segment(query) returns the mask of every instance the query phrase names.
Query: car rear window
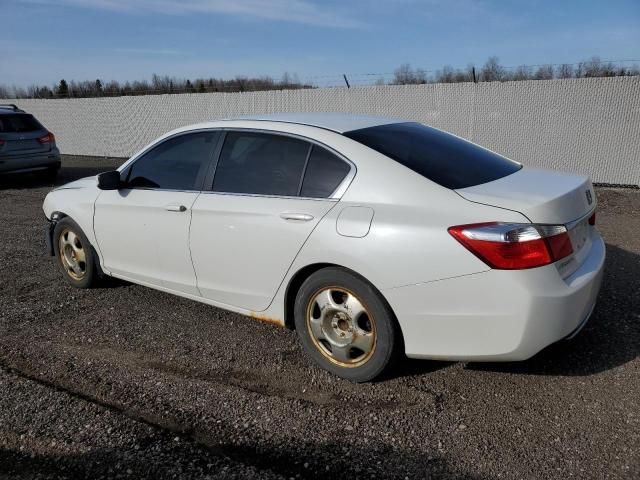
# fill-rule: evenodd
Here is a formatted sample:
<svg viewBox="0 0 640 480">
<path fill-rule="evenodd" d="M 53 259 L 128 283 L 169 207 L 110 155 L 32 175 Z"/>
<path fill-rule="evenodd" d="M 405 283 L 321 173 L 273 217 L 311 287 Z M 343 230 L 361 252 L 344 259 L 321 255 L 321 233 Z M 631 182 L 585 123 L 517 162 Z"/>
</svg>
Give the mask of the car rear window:
<svg viewBox="0 0 640 480">
<path fill-rule="evenodd" d="M 0 133 L 18 133 L 29 132 L 43 129 L 42 125 L 30 114 L 0 114 Z"/>
<path fill-rule="evenodd" d="M 470 187 L 502 178 L 519 170 L 522 165 L 453 135 L 418 123 L 399 123 L 373 127 L 347 132 L 344 135 L 393 159 L 421 175 L 447 188 L 456 189 Z"/>
</svg>

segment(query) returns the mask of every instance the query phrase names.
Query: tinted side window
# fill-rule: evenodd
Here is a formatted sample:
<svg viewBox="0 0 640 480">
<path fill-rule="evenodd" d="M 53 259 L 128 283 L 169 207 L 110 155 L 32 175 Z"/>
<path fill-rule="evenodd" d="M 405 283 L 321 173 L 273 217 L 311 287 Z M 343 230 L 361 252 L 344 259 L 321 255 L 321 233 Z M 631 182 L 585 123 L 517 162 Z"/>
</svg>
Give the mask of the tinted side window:
<svg viewBox="0 0 640 480">
<path fill-rule="evenodd" d="M 245 132 L 228 132 L 225 141 L 217 166 L 212 190 L 219 192 L 244 193 L 269 195 L 290 196 L 297 196 L 303 171 L 310 145 L 306 142 L 294 138 L 263 133 Z"/>
<path fill-rule="evenodd" d="M 336 189 L 350 170 L 350 166 L 345 162 L 327 150 L 321 147 L 313 146 L 309 159 L 300 195 L 303 197 L 322 198 L 329 197 Z"/>
<path fill-rule="evenodd" d="M 177 136 L 162 143 L 145 154 L 133 163 L 129 171 L 127 183 L 132 188 L 153 188 L 179 190 L 198 190 L 206 169 L 209 163 L 218 132 L 200 132 Z"/>
<path fill-rule="evenodd" d="M 363 144 L 393 159 L 423 176 L 447 188 L 456 189 L 468 187 L 492 181 L 509 175 L 519 170 L 521 165 L 462 139 L 439 130 L 416 123 L 400 123 L 380 126 L 346 132 L 346 136 Z"/>
</svg>

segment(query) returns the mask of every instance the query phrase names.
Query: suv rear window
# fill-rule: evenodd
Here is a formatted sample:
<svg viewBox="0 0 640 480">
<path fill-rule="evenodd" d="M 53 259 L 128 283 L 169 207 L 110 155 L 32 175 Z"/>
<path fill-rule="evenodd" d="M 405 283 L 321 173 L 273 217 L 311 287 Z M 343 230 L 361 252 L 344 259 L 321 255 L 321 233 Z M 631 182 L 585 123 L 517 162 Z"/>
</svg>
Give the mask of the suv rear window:
<svg viewBox="0 0 640 480">
<path fill-rule="evenodd" d="M 369 147 L 393 159 L 421 175 L 447 188 L 456 189 L 469 187 L 496 180 L 516 172 L 520 169 L 521 165 L 497 154 L 448 133 L 417 123 L 398 123 L 367 128 L 344 133 L 345 136 Z"/>
<path fill-rule="evenodd" d="M 42 125 L 30 114 L 0 114 L 0 133 L 16 133 L 29 132 L 43 129 Z"/>
</svg>

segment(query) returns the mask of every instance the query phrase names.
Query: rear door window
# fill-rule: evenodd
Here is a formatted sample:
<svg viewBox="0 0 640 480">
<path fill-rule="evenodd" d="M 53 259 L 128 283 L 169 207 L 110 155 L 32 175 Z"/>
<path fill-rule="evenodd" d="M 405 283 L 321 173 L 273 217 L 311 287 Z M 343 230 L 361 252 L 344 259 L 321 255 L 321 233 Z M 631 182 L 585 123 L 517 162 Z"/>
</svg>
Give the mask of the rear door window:
<svg viewBox="0 0 640 480">
<path fill-rule="evenodd" d="M 307 165 L 300 195 L 303 197 L 318 198 L 325 198 L 330 197 L 344 179 L 349 172 L 351 167 L 344 161 L 324 148 L 314 145 L 311 152 Z"/>
<path fill-rule="evenodd" d="M 197 132 L 174 137 L 161 143 L 135 161 L 129 169 L 127 176 L 127 183 L 129 188 L 148 188 L 170 190 L 200 190 L 204 176 L 211 160 L 212 152 L 218 138 L 219 132 Z"/>
<path fill-rule="evenodd" d="M 31 114 L 0 114 L 0 133 L 24 133 L 45 129 Z"/>
<path fill-rule="evenodd" d="M 256 132 L 228 132 L 218 162 L 213 183 L 213 191 L 220 192 L 284 196 L 297 196 L 310 147 L 308 142 L 287 136 Z"/>
<path fill-rule="evenodd" d="M 400 123 L 373 127 L 347 132 L 344 135 L 393 159 L 421 175 L 447 188 L 454 189 L 464 188 L 496 180 L 516 172 L 521 168 L 520 164 L 453 135 L 418 123 Z"/>
</svg>

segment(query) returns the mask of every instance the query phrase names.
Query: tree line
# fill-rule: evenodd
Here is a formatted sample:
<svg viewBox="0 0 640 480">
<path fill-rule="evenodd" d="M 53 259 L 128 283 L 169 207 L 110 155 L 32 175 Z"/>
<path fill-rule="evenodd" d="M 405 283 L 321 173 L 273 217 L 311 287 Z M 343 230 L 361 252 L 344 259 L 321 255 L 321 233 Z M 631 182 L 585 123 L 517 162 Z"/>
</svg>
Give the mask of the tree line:
<svg viewBox="0 0 640 480">
<path fill-rule="evenodd" d="M 185 93 L 230 92 L 241 92 L 311 88 L 313 86 L 302 83 L 295 74 L 285 73 L 279 81 L 267 76 L 253 78 L 240 76 L 230 79 L 210 78 L 206 79 L 200 78 L 194 80 L 178 78 L 153 74 L 151 80 L 145 80 L 120 82 L 113 80 L 106 82 L 100 79 L 83 81 L 69 81 L 62 79 L 54 86 L 33 85 L 26 88 L 0 85 L 0 98 L 74 98 L 147 95 L 160 94 Z"/>
<path fill-rule="evenodd" d="M 104 81 L 100 79 L 83 81 L 69 81 L 62 79 L 54 86 L 34 85 L 25 88 L 21 87 L 0 85 L 0 98 L 77 98 L 185 93 L 231 92 L 245 92 L 273 90 L 316 88 L 319 86 L 309 82 L 301 82 L 296 74 L 285 73 L 278 81 L 269 76 L 255 77 L 245 77 L 239 76 L 232 79 L 210 78 L 182 79 L 154 74 L 150 80 L 144 80 L 120 82 L 114 80 Z M 419 68 L 415 69 L 409 64 L 401 64 L 387 81 L 383 75 L 372 82 L 377 85 L 398 85 L 436 83 L 511 81 L 623 76 L 640 75 L 640 70 L 637 65 L 624 66 L 595 57 L 575 64 L 570 64 L 506 67 L 501 65 L 497 57 L 492 56 L 478 69 L 472 64 L 463 69 L 446 66 L 436 71 L 427 71 Z M 344 81 L 348 81 L 347 74 Z"/>
<path fill-rule="evenodd" d="M 413 69 L 410 64 L 404 64 L 395 70 L 390 84 L 409 84 L 442 83 L 507 81 L 540 80 L 599 77 L 629 76 L 640 75 L 640 70 L 637 65 L 629 66 L 621 66 L 609 61 L 603 61 L 598 57 L 593 57 L 589 60 L 573 64 L 560 64 L 556 65 L 548 64 L 533 66 L 522 65 L 515 67 L 506 67 L 501 65 L 497 57 L 491 56 L 478 70 L 473 64 L 464 69 L 456 69 L 450 66 L 446 66 L 434 72 L 430 72 L 420 69 Z M 383 79 L 378 79 L 378 84 L 388 83 Z"/>
</svg>

